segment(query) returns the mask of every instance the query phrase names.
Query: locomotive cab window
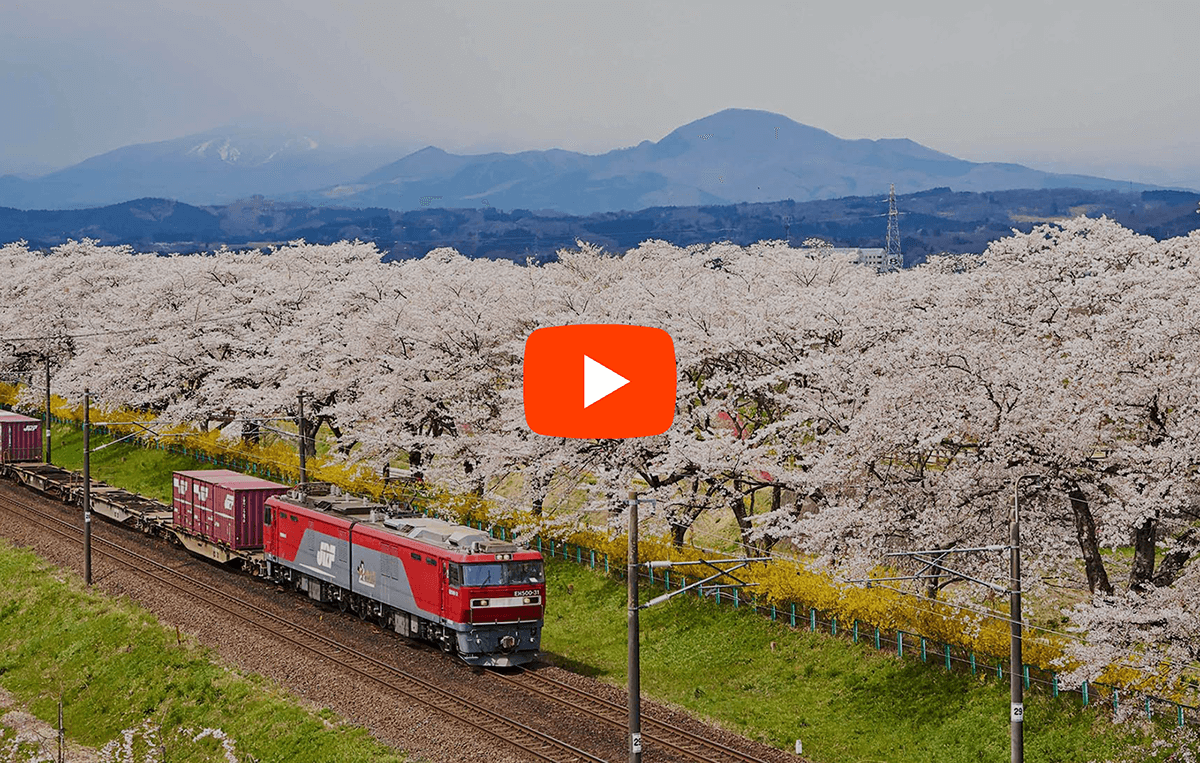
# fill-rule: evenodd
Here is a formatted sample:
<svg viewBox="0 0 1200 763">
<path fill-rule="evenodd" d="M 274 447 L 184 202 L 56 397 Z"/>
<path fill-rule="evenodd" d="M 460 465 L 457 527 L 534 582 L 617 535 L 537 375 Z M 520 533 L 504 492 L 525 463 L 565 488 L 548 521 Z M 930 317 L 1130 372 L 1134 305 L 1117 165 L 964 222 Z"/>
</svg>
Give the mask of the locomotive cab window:
<svg viewBox="0 0 1200 763">
<path fill-rule="evenodd" d="M 466 564 L 462 566 L 464 584 L 470 586 L 511 585 L 541 583 L 545 581 L 543 563 L 537 560 L 497 563 Z"/>
<path fill-rule="evenodd" d="M 266 506 L 264 512 L 264 525 L 270 525 L 272 521 L 272 510 L 270 506 Z"/>
<path fill-rule="evenodd" d="M 448 564 L 448 580 L 450 586 L 458 586 L 462 585 L 462 566 L 458 564 Z"/>
</svg>

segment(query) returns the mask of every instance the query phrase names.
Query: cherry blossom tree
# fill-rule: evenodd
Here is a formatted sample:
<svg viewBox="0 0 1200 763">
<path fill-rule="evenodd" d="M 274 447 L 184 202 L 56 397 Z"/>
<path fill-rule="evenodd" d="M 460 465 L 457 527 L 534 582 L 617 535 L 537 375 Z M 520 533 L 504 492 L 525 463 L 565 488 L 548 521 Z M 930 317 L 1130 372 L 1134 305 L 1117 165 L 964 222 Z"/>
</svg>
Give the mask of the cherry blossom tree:
<svg viewBox="0 0 1200 763">
<path fill-rule="evenodd" d="M 304 392 L 309 432 L 327 426 L 342 458 L 368 464 L 403 456 L 434 482 L 491 497 L 500 508 L 531 507 L 560 523 L 607 517 L 619 528 L 627 490 L 637 488 L 663 508 L 647 522 L 682 545 L 704 512 L 729 511 L 737 521 L 737 540 L 749 554 L 785 546 L 841 573 L 862 573 L 894 551 L 1004 544 L 1018 477 L 1032 475 L 1020 497 L 1030 591 L 1049 584 L 1084 587 L 1090 602 L 1074 619 L 1088 634 L 1080 675 L 1120 653 L 1181 666 L 1197 658 L 1182 641 L 1196 618 L 1200 429 L 1200 235 L 1155 242 L 1105 219 L 1078 219 L 1003 238 L 978 255 L 937 258 L 921 267 L 880 275 L 827 248 L 794 249 L 782 242 L 675 246 L 656 240 L 619 254 L 581 243 L 545 265 L 469 259 L 444 248 L 417 260 L 383 264 L 371 243 L 312 245 L 299 241 L 262 251 L 218 251 L 205 256 L 162 257 L 83 240 L 37 253 L 21 243 L 0 247 L 0 269 L 11 297 L 1 303 L 0 366 L 28 371 L 36 357 L 53 357 L 57 393 L 75 398 L 88 386 L 102 403 L 148 409 L 169 420 L 225 423 L 296 414 L 297 397 Z M 525 428 L 521 395 L 523 342 L 538 327 L 582 323 L 631 323 L 664 328 L 674 338 L 679 372 L 675 422 L 658 437 L 591 441 L 540 437 Z M 970 574 L 1005 584 L 1003 562 L 996 553 L 963 557 Z M 965 600 L 975 595 L 942 575 L 926 580 L 924 594 Z"/>
</svg>

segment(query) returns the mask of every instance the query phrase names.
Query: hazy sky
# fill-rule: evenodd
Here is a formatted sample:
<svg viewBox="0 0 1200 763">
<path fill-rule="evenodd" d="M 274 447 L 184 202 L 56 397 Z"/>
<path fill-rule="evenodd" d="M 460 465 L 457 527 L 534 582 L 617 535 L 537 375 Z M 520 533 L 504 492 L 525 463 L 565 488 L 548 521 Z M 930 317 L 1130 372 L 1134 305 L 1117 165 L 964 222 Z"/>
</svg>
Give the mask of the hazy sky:
<svg viewBox="0 0 1200 763">
<path fill-rule="evenodd" d="M 822 3 L 685 0 L 659 3 L 598 0 L 456 2 L 193 0 L 6 0 L 0 10 L 0 173 L 63 166 L 121 145 L 173 138 L 226 124 L 249 122 L 303 126 L 336 141 L 382 141 L 414 146 L 432 143 L 451 150 L 561 148 L 597 152 L 659 138 L 680 125 L 728 107 L 763 108 L 848 138 L 907 137 L 938 150 L 976 161 L 1015 161 L 1042 168 L 1200 187 L 1200 2 L 1011 1 L 986 4 L 921 0 Z"/>
</svg>

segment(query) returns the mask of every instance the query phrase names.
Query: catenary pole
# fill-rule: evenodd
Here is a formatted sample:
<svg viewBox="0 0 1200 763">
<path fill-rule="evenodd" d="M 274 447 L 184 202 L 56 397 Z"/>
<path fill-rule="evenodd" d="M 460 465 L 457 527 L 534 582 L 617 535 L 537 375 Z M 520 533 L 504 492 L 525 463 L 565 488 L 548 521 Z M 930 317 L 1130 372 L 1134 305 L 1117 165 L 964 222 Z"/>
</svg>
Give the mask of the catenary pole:
<svg viewBox="0 0 1200 763">
<path fill-rule="evenodd" d="M 300 392 L 298 396 L 298 417 L 299 445 L 298 449 L 299 455 L 300 483 L 303 484 L 307 482 L 306 456 L 306 427 L 303 401 L 304 393 Z"/>
<path fill-rule="evenodd" d="M 45 385 L 46 399 L 44 422 L 43 428 L 45 440 L 45 459 L 46 463 L 52 463 L 52 457 L 51 432 L 50 430 L 51 420 L 51 398 L 50 375 L 50 356 L 48 352 L 45 357 Z"/>
<path fill-rule="evenodd" d="M 628 597 L 628 661 L 629 763 L 642 763 L 642 747 L 640 727 L 640 676 L 638 568 L 638 497 L 636 492 L 629 492 L 627 584 Z"/>
<path fill-rule="evenodd" d="M 83 452 L 84 470 L 83 483 L 84 545 L 84 569 L 85 583 L 90 586 L 92 582 L 91 548 L 90 473 L 90 393 L 85 389 L 84 401 L 85 405 L 83 429 Z"/>
<path fill-rule="evenodd" d="M 1014 493 L 1013 510 L 1010 525 L 1010 611 L 1011 632 L 1010 653 L 1010 763 L 1024 763 L 1023 740 L 1024 709 L 1023 704 L 1023 672 L 1022 635 L 1020 532 L 1019 498 L 1021 481 L 1027 479 L 1036 479 L 1038 475 L 1023 475 L 1018 477 Z"/>
</svg>

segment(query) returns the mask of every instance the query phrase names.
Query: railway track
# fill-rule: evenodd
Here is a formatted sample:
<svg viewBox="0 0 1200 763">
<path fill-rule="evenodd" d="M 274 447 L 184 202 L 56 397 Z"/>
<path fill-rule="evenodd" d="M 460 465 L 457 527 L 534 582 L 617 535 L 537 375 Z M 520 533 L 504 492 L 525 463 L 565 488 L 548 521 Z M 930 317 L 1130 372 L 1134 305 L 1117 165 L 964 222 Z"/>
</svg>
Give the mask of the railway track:
<svg viewBox="0 0 1200 763">
<path fill-rule="evenodd" d="M 576 710 L 609 725 L 623 729 L 627 728 L 627 709 L 624 705 L 595 695 L 579 688 L 529 669 L 523 668 L 513 675 L 491 671 L 496 678 Z M 697 763 L 769 763 L 764 759 L 744 752 L 678 726 L 642 713 L 642 738 L 650 746 L 658 746 Z"/>
<path fill-rule="evenodd" d="M 280 616 L 244 601 L 213 586 L 113 542 L 93 535 L 92 552 L 128 567 L 137 573 L 176 589 L 189 588 L 189 595 L 279 639 L 350 671 L 363 678 L 425 705 L 431 706 L 460 722 L 495 738 L 538 760 L 550 763 L 607 763 L 604 759 L 490 709 L 474 704 L 427 680 L 360 652 L 336 640 L 300 627 Z M 73 540 L 83 532 L 78 526 L 46 512 L 27 502 L 0 494 L 0 509 L 16 514 L 50 532 Z"/>
</svg>

